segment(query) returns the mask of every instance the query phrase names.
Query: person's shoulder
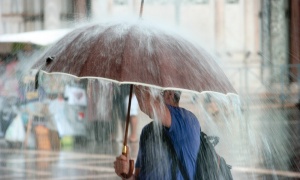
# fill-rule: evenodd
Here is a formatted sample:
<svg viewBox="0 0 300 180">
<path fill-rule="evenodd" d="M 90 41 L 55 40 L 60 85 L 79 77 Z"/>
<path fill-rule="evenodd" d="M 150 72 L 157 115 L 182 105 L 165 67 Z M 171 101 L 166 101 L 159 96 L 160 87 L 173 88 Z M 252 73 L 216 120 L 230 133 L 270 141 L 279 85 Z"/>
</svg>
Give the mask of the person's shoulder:
<svg viewBox="0 0 300 180">
<path fill-rule="evenodd" d="M 185 116 L 186 116 L 190 117 L 188 118 L 191 119 L 198 122 L 198 119 L 195 114 L 191 111 L 184 108 L 182 108 L 183 113 L 184 111 Z"/>
<path fill-rule="evenodd" d="M 179 112 L 181 114 L 193 116 L 195 116 L 192 112 L 182 107 L 176 106 L 167 105 L 168 108 L 170 112 Z"/>
<path fill-rule="evenodd" d="M 177 111 L 184 108 L 181 108 L 183 107 L 169 105 L 167 104 L 165 104 L 166 106 L 169 110 L 170 111 Z"/>
<path fill-rule="evenodd" d="M 144 126 L 142 130 L 142 132 L 149 130 L 151 128 L 153 128 L 153 121 L 151 121 L 151 122 Z"/>
<path fill-rule="evenodd" d="M 143 143 L 147 140 L 150 134 L 152 134 L 154 126 L 153 121 L 151 121 L 151 122 L 144 126 L 141 133 L 140 138 L 140 142 Z"/>
<path fill-rule="evenodd" d="M 183 112 L 187 113 L 191 115 L 194 115 L 195 116 L 193 112 L 182 107 L 180 107 L 182 111 L 185 111 Z"/>
</svg>

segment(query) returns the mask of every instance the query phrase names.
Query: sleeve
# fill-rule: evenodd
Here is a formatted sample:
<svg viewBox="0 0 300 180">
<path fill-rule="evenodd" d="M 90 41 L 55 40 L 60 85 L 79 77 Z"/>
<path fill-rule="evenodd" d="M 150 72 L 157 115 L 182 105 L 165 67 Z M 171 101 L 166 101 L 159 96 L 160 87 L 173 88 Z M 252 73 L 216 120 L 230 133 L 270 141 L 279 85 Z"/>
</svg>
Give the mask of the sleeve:
<svg viewBox="0 0 300 180">
<path fill-rule="evenodd" d="M 141 168 L 142 164 L 141 160 L 142 154 L 141 149 L 139 149 L 138 151 L 137 160 L 136 158 L 135 168 Z"/>
<path fill-rule="evenodd" d="M 136 161 L 135 166 L 135 168 L 141 168 L 142 166 L 142 153 L 141 140 L 139 143 L 139 148 Z M 140 139 L 142 138 L 143 131 L 142 131 Z"/>
<path fill-rule="evenodd" d="M 177 118 L 174 117 L 174 110 L 172 106 L 167 105 L 168 108 L 170 112 L 171 116 L 171 125 L 168 131 L 169 133 L 176 132 L 176 130 L 178 126 L 178 122 Z"/>
<path fill-rule="evenodd" d="M 170 112 L 171 116 L 171 125 L 167 132 L 170 136 L 172 140 L 175 140 L 179 142 L 184 141 L 184 140 L 187 136 L 188 133 L 185 132 L 190 131 L 189 127 L 187 124 L 186 120 L 180 120 L 183 118 L 181 112 L 182 109 L 177 108 L 167 105 L 168 108 Z"/>
</svg>

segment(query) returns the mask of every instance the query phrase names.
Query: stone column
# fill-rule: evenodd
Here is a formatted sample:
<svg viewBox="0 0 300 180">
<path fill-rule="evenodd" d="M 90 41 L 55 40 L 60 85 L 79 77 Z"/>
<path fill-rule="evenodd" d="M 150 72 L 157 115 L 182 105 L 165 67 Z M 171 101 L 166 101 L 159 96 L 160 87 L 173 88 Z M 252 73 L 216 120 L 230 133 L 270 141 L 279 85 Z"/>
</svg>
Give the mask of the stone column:
<svg viewBox="0 0 300 180">
<path fill-rule="evenodd" d="M 3 28 L 2 25 L 3 27 L 2 16 L 2 8 L 0 8 L 0 34 L 3 34 L 4 30 L 3 32 Z M 0 4 L 3 8 L 3 3 L 4 2 L 0 1 Z"/>
<path fill-rule="evenodd" d="M 255 52 L 255 42 L 258 37 L 254 36 L 256 35 L 255 32 L 256 24 L 254 24 L 258 22 L 256 21 L 257 17 L 256 10 L 255 4 L 256 6 L 256 0 L 250 0 L 252 1 L 243 0 L 245 12 L 244 28 L 245 35 L 244 33 L 245 41 L 244 40 L 245 48 L 245 53 L 249 52 L 252 56 Z"/>
<path fill-rule="evenodd" d="M 277 83 L 284 83 L 285 86 L 288 82 L 288 69 L 286 65 L 288 64 L 288 22 L 287 11 L 288 1 L 284 0 L 272 0 L 270 1 L 271 15 L 270 31 L 271 35 L 271 55 L 273 67 L 272 82 Z"/>
<path fill-rule="evenodd" d="M 255 26 L 254 31 L 254 38 L 255 36 L 254 49 L 255 55 L 259 55 L 257 54 L 261 51 L 260 46 L 260 30 L 261 26 L 260 23 L 260 19 L 259 15 L 260 17 L 261 7 L 261 0 L 254 0 L 254 28 Z"/>
<path fill-rule="evenodd" d="M 262 0 L 262 24 L 261 22 L 262 28 L 261 38 L 262 40 L 262 75 L 263 83 L 269 87 L 276 83 L 276 84 L 281 83 L 280 84 L 285 86 L 288 82 L 288 70 L 287 66 L 288 62 L 288 22 L 286 14 L 287 6 L 288 5 L 286 0 Z"/>
<path fill-rule="evenodd" d="M 47 0 L 45 1 L 44 2 L 44 8 L 45 6 L 44 13 L 44 25 L 45 29 L 56 29 L 60 28 L 60 17 L 61 11 L 60 6 L 61 8 L 61 4 L 60 0 Z"/>
<path fill-rule="evenodd" d="M 75 5 L 74 3 L 75 8 L 74 6 L 75 12 L 74 11 L 75 15 L 75 20 L 78 21 L 82 21 L 86 19 L 87 17 L 87 9 L 86 5 L 87 5 L 85 0 L 75 0 Z"/>
<path fill-rule="evenodd" d="M 222 55 L 225 50 L 224 47 L 224 18 L 225 14 L 224 12 L 225 4 L 224 0 L 215 0 L 215 36 L 215 46 L 216 52 L 218 55 Z"/>
<path fill-rule="evenodd" d="M 140 12 L 141 0 L 130 0 L 130 4 L 129 2 L 130 6 L 129 4 L 132 13 L 134 14 L 138 14 Z"/>
<path fill-rule="evenodd" d="M 290 63 L 293 64 L 300 64 L 300 1 L 298 0 L 291 0 L 290 9 L 291 7 L 290 22 Z M 291 73 L 295 76 L 291 79 L 292 82 L 297 81 L 297 78 L 294 77 L 298 74 L 300 75 L 300 73 L 298 70 L 297 72 L 297 67 L 292 67 L 291 69 Z"/>
<path fill-rule="evenodd" d="M 113 0 L 107 0 L 107 11 L 108 15 L 112 15 L 113 13 L 113 8 L 114 4 Z"/>
<path fill-rule="evenodd" d="M 107 12 L 105 11 L 107 11 L 106 7 L 107 9 L 106 3 L 108 3 L 104 0 L 92 0 L 91 5 L 92 3 L 91 10 L 91 17 L 96 20 L 98 21 L 106 16 Z"/>
<path fill-rule="evenodd" d="M 181 0 L 174 0 L 175 12 L 175 22 L 178 27 L 180 24 L 180 16 L 181 10 L 180 12 L 181 6 Z"/>
<path fill-rule="evenodd" d="M 271 54 L 271 48 L 270 50 L 271 45 L 270 34 L 271 34 L 270 29 L 270 16 L 271 12 L 270 7 L 270 0 L 262 0 L 261 3 L 261 48 L 262 52 L 261 53 L 262 59 L 261 64 L 261 68 L 262 84 L 265 84 L 268 88 L 271 83 L 271 78 L 272 70 L 271 65 L 272 67 Z"/>
<path fill-rule="evenodd" d="M 290 79 L 292 82 L 296 82 L 297 83 L 298 97 L 298 101 L 296 105 L 297 105 L 298 109 L 300 109 L 300 1 L 298 0 L 291 0 L 290 5 L 290 9 L 291 13 L 290 14 L 290 63 L 295 66 L 293 66 L 290 70 L 290 72 L 292 75 Z"/>
</svg>

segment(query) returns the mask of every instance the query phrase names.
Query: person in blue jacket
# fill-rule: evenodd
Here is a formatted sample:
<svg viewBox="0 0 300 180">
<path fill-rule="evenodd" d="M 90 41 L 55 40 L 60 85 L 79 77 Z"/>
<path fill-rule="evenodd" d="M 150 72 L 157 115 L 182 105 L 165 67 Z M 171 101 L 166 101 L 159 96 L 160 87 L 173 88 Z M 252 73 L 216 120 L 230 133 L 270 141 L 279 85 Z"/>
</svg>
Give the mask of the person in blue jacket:
<svg viewBox="0 0 300 180">
<path fill-rule="evenodd" d="M 172 143 L 180 162 L 187 168 L 189 179 L 193 179 L 195 173 L 197 156 L 200 145 L 200 125 L 198 120 L 193 113 L 183 108 L 179 107 L 179 102 L 181 93 L 180 91 L 168 90 L 162 92 L 161 97 L 153 95 L 147 87 L 135 86 L 135 92 L 141 111 L 142 111 L 157 122 L 161 123 L 163 129 L 172 141 Z M 163 145 L 159 139 L 154 137 L 152 140 L 147 140 L 146 142 L 140 141 L 139 150 L 135 166 L 134 175 L 128 179 L 175 179 L 184 179 L 178 167 L 175 172 L 172 169 L 172 159 L 166 149 L 167 147 Z M 116 174 L 121 177 L 122 172 L 123 173 L 127 174 L 129 170 L 129 156 L 120 155 L 115 159 L 114 166 Z M 140 138 L 141 139 L 146 135 L 144 131 L 148 124 L 143 129 Z"/>
</svg>

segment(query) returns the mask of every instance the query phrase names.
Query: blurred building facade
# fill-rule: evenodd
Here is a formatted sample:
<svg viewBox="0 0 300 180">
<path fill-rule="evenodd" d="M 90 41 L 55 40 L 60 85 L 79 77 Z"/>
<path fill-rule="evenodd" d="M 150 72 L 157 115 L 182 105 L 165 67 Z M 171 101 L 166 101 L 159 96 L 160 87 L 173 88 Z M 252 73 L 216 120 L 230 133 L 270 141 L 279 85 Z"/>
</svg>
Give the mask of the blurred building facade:
<svg viewBox="0 0 300 180">
<path fill-rule="evenodd" d="M 182 27 L 190 32 L 193 37 L 210 49 L 217 50 L 219 55 L 230 54 L 237 58 L 246 51 L 250 51 L 254 56 L 260 49 L 260 19 L 259 15 L 261 8 L 261 0 L 248 1 L 244 0 L 177 0 L 173 1 L 167 0 L 145 0 L 143 16 L 149 17 Z M 140 0 L 63 0 L 65 1 L 55 0 L 48 1 L 42 0 L 1 0 L 1 24 L 0 33 L 15 33 L 47 29 L 54 29 L 70 27 L 70 24 L 88 19 L 100 19 L 118 15 L 129 14 L 134 14 L 138 15 L 140 6 Z"/>
<path fill-rule="evenodd" d="M 295 65 L 299 64 L 299 41 L 299 29 L 300 25 L 299 14 L 300 9 L 299 0 L 186 0 L 145 0 L 143 17 L 150 17 L 159 21 L 163 21 L 185 29 L 192 37 L 222 60 L 220 65 L 234 67 L 256 67 L 253 71 L 256 75 L 247 79 L 247 85 L 239 85 L 242 86 L 247 86 L 255 81 L 259 82 L 258 88 L 263 85 L 265 90 L 274 85 L 283 82 L 287 88 L 290 83 L 299 81 L 299 68 Z M 49 29 L 69 28 L 78 23 L 88 20 L 99 20 L 114 16 L 121 16 L 127 14 L 134 14 L 138 16 L 140 5 L 140 0 L 55 0 L 49 1 L 45 0 L 1 0 L 0 34 L 13 33 Z M 235 79 L 236 83 L 239 83 L 240 79 Z M 271 87 L 268 91 L 272 91 Z"/>
</svg>

